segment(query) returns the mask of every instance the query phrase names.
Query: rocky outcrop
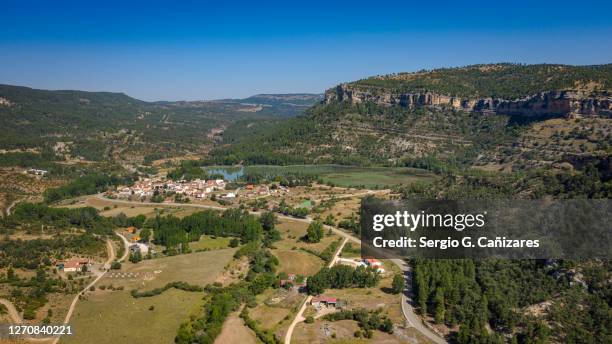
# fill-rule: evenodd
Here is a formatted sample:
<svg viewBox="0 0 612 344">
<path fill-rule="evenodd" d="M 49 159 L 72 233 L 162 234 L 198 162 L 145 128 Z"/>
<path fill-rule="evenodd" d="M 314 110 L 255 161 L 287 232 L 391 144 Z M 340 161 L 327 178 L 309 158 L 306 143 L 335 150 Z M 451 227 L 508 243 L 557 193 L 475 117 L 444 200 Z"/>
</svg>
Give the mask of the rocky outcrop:
<svg viewBox="0 0 612 344">
<path fill-rule="evenodd" d="M 12 106 L 12 104 L 8 99 L 1 97 L 0 98 L 0 106 L 8 106 L 6 107 Z"/>
<path fill-rule="evenodd" d="M 612 117 L 612 95 L 607 91 L 598 91 L 588 92 L 576 90 L 549 91 L 532 95 L 519 99 L 481 98 L 462 98 L 438 94 L 431 92 L 395 93 L 385 89 L 365 87 L 359 87 L 349 84 L 340 84 L 335 88 L 328 90 L 325 94 L 324 102 L 328 103 L 336 101 L 353 103 L 372 102 L 382 105 L 397 105 L 411 108 L 419 106 L 447 106 L 459 110 L 523 116 L 563 116 L 567 117 L 580 116 L 605 116 Z"/>
</svg>

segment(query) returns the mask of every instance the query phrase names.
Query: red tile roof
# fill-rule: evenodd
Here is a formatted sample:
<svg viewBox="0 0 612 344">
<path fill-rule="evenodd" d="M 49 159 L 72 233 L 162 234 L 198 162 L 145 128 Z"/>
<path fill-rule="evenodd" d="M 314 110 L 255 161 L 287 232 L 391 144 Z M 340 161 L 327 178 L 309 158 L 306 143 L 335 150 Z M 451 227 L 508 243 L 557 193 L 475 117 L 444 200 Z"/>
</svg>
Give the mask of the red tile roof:
<svg viewBox="0 0 612 344">
<path fill-rule="evenodd" d="M 321 295 L 319 296 L 317 296 L 313 297 L 312 302 L 318 302 L 333 303 L 337 303 L 337 298 L 330 297 Z"/>
</svg>

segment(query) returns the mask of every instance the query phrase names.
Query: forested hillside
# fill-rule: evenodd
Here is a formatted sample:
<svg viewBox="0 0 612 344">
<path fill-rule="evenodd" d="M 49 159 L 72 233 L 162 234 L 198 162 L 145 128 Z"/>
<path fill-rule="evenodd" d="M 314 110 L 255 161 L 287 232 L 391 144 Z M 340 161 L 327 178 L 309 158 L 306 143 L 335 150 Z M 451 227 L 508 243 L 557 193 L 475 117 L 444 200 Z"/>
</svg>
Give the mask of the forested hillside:
<svg viewBox="0 0 612 344">
<path fill-rule="evenodd" d="M 580 86 L 586 87 L 590 84 L 593 89 L 612 90 L 612 64 L 588 66 L 578 66 L 547 64 L 526 65 L 503 63 L 499 64 L 475 65 L 455 68 L 443 68 L 413 73 L 401 73 L 371 77 L 354 82 L 354 85 L 394 90 L 400 92 L 433 92 L 446 95 L 475 98 L 480 97 L 487 97 L 513 99 L 520 98 L 542 92 L 556 90 L 570 89 Z"/>
<path fill-rule="evenodd" d="M 177 155 L 191 152 L 203 154 L 215 138 L 215 134 L 240 119 L 259 120 L 266 117 L 295 115 L 318 100 L 321 96 L 297 95 L 268 95 L 246 100 L 223 101 L 175 102 L 144 102 L 120 93 L 71 91 L 51 91 L 4 85 L 0 85 L 0 124 L 4 130 L 0 140 L 0 148 L 20 154 L 11 158 L 16 160 L 23 159 L 24 150 L 28 150 L 34 161 L 42 151 L 52 152 L 63 158 L 94 161 L 113 160 L 130 160 L 141 161 L 144 156 L 152 154 L 158 157 Z"/>
<path fill-rule="evenodd" d="M 570 169 L 575 167 L 581 169 L 612 154 L 612 121 L 608 114 L 611 65 L 588 66 L 534 65 L 493 64 L 369 78 L 348 84 L 321 103 L 312 107 L 302 116 L 264 126 L 254 126 L 253 130 L 228 131 L 228 139 L 211 154 L 217 163 L 274 164 L 325 163 L 424 167 L 438 172 L 459 168 L 476 168 L 488 171 L 517 171 L 538 168 Z M 475 96 L 501 95 L 511 97 L 545 91 L 557 94 L 555 99 L 547 95 L 525 104 L 514 104 L 517 108 L 531 106 L 536 115 L 499 114 L 476 111 L 431 99 L 407 106 L 400 100 L 389 100 L 383 89 L 396 88 L 411 92 L 428 91 Z M 567 99 L 565 93 L 557 93 L 567 87 L 574 89 L 581 88 L 599 92 L 597 98 Z M 554 107 L 579 106 L 577 115 L 564 117 L 563 111 Z M 355 94 L 352 87 L 358 87 L 361 93 Z M 343 92 L 351 92 L 349 102 Z"/>
<path fill-rule="evenodd" d="M 481 147 L 506 142 L 511 138 L 515 128 L 508 125 L 508 118 L 502 116 L 496 117 L 486 117 L 464 112 L 435 109 L 406 109 L 398 107 L 385 107 L 370 103 L 362 104 L 333 103 L 317 105 L 308 110 L 304 116 L 282 122 L 263 133 L 252 134 L 233 145 L 221 147 L 212 154 L 219 162 L 234 163 L 240 161 L 253 164 L 337 163 L 359 165 L 377 164 L 382 165 L 394 165 L 403 164 L 406 159 L 410 160 L 438 153 L 453 159 L 462 159 L 471 152 Z"/>
</svg>

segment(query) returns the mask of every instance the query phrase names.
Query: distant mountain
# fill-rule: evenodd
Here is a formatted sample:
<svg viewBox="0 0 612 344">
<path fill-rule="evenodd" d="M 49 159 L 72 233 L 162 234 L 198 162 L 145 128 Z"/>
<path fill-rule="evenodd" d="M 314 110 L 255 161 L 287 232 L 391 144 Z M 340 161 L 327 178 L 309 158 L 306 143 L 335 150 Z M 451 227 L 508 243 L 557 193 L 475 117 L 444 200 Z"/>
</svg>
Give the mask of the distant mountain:
<svg viewBox="0 0 612 344">
<path fill-rule="evenodd" d="M 50 91 L 10 85 L 0 85 L 0 125 L 2 132 L 0 139 L 0 150 L 32 150 L 54 149 L 57 154 L 71 158 L 90 160 L 140 160 L 146 155 L 160 156 L 204 152 L 214 141 L 217 134 L 235 122 L 244 119 L 258 120 L 270 117 L 281 117 L 297 115 L 314 103 L 321 101 L 322 95 L 260 95 L 244 99 L 215 101 L 146 102 L 132 98 L 122 93 L 76 91 L 72 90 Z"/>
<path fill-rule="evenodd" d="M 299 115 L 305 110 L 313 105 L 322 101 L 323 99 L 323 94 L 315 94 L 298 93 L 294 94 L 260 94 L 242 99 L 226 99 L 214 101 L 216 102 L 235 103 L 247 105 L 260 106 L 261 108 L 258 112 L 264 115 L 288 117 Z"/>
</svg>

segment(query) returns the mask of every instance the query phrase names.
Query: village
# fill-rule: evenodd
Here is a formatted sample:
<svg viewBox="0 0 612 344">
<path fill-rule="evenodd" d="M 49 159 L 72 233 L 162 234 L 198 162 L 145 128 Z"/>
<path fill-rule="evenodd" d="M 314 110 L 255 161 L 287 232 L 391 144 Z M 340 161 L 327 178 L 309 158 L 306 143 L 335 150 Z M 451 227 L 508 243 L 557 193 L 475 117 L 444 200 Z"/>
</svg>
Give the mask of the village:
<svg viewBox="0 0 612 344">
<path fill-rule="evenodd" d="M 255 199 L 256 198 L 285 194 L 289 192 L 289 188 L 279 185 L 274 184 L 270 185 L 260 185 L 248 184 L 241 186 L 237 186 L 232 189 L 228 188 L 229 182 L 223 179 L 210 179 L 206 180 L 200 179 L 188 180 L 173 180 L 163 175 L 156 175 L 152 177 L 144 177 L 132 184 L 134 185 L 121 187 L 114 191 L 107 192 L 106 196 L 110 198 L 114 198 L 130 200 L 138 200 L 142 201 L 153 200 L 155 196 L 166 198 L 166 197 L 179 195 L 180 202 L 188 202 L 192 200 L 214 199 L 220 199 L 231 202 L 239 198 Z"/>
<path fill-rule="evenodd" d="M 354 215 L 359 208 L 361 197 L 371 194 L 388 195 L 388 190 L 367 190 L 344 186 L 330 185 L 314 181 L 302 184 L 289 184 L 277 179 L 248 179 L 230 180 L 214 174 L 210 178 L 170 178 L 163 170 L 159 174 L 142 176 L 135 182 L 109 189 L 105 193 L 86 196 L 65 202 L 66 207 L 94 206 L 105 216 L 117 217 L 122 213 L 129 217 L 143 215 L 149 219 L 157 215 L 183 217 L 205 209 L 219 210 L 237 208 L 257 214 L 268 211 L 275 213 L 278 218 L 276 226 L 282 237 L 269 251 L 281 261 L 274 287 L 257 296 L 258 305 L 250 310 L 250 316 L 279 338 L 285 338 L 290 328 L 297 343 L 313 336 L 326 338 L 346 332 L 352 336 L 357 330 L 352 323 L 339 322 L 331 323 L 326 319 L 336 313 L 350 312 L 355 309 L 365 309 L 369 312 L 381 312 L 399 324 L 402 317 L 399 297 L 389 292 L 391 281 L 398 271 L 392 264 L 374 259 L 361 259 L 359 245 L 341 245 L 343 235 L 329 229 L 318 243 L 303 239 L 312 220 L 349 231 L 358 219 Z M 230 243 L 236 238 L 209 234 L 188 242 L 186 251 L 170 252 L 161 241 L 156 240 L 156 232 L 145 226 L 127 223 L 114 230 L 120 240 L 115 240 L 115 245 L 124 247 L 125 259 L 116 269 L 111 263 L 98 288 L 87 293 L 92 300 L 100 301 L 120 297 L 123 290 L 160 288 L 169 283 L 184 281 L 200 285 L 204 282 L 226 285 L 246 277 L 248 266 L 241 260 L 231 260 L 235 247 Z M 314 296 L 306 284 L 323 266 L 342 265 L 376 271 L 381 278 L 380 287 L 329 288 Z M 64 265 L 69 269 L 59 272 L 73 278 L 93 278 L 98 275 L 97 266 L 83 262 L 74 267 L 67 261 Z M 156 309 L 171 295 L 165 293 L 152 299 L 144 298 L 138 301 L 146 302 L 145 312 L 153 303 Z M 223 257 L 221 266 L 194 264 L 194 259 L 209 257 Z M 105 305 L 84 301 L 81 307 L 90 307 L 92 312 Z M 311 328 L 325 324 L 325 329 L 313 333 Z M 215 274 L 202 277 L 209 270 L 216 270 Z"/>
<path fill-rule="evenodd" d="M 151 178 L 142 178 L 131 186 L 127 186 L 119 189 L 116 193 L 117 198 L 131 199 L 133 197 L 141 199 L 149 198 L 160 192 L 166 192 L 185 195 L 185 196 L 199 198 L 205 198 L 215 191 L 221 190 L 225 190 L 226 182 L 222 179 L 214 179 L 206 180 L 196 179 L 191 181 L 179 180 L 177 182 L 163 176 L 155 176 Z"/>
</svg>

